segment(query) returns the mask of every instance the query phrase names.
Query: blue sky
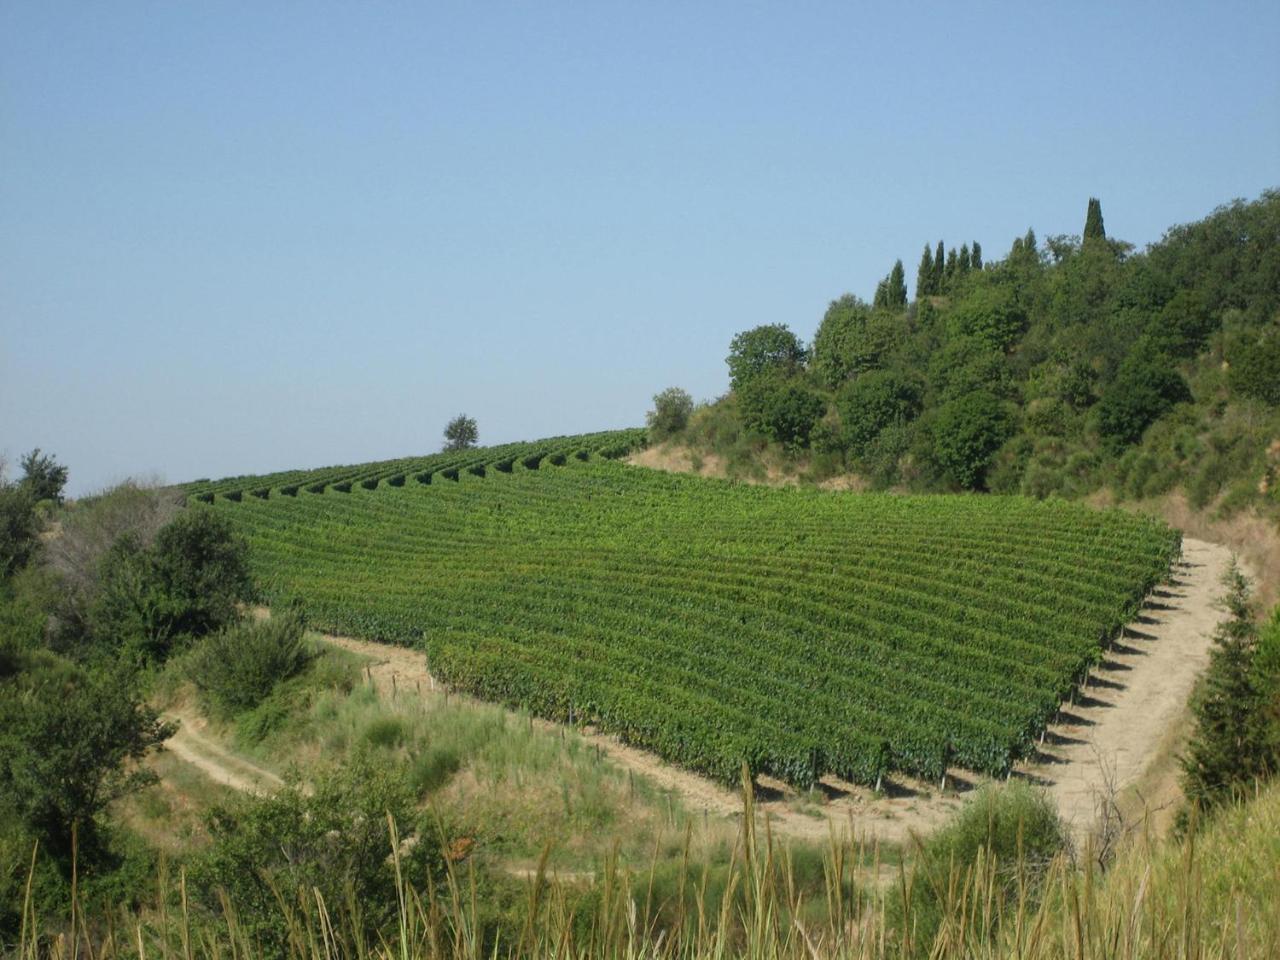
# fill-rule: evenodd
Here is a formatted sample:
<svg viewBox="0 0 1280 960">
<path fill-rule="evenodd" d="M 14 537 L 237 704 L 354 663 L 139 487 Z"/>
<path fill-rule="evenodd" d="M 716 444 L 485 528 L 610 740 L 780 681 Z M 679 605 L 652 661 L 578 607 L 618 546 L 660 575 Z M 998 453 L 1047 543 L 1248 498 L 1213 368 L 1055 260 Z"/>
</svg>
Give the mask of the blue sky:
<svg viewBox="0 0 1280 960">
<path fill-rule="evenodd" d="M 810 338 L 828 301 L 848 290 L 866 297 L 899 256 L 911 277 L 924 242 L 979 240 L 990 260 L 1030 225 L 1041 235 L 1080 232 L 1088 196 L 1100 196 L 1109 234 L 1143 245 L 1224 202 L 1280 183 L 1280 3 L 887 4 L 730 3 L 78 3 L 0 1 L 0 450 L 11 459 L 38 444 L 70 466 L 74 493 L 148 472 L 171 480 L 431 452 L 452 413 L 474 414 L 484 443 L 640 424 L 653 393 L 675 383 L 706 399 L 728 388 L 724 356 L 735 331 L 779 321 Z"/>
</svg>

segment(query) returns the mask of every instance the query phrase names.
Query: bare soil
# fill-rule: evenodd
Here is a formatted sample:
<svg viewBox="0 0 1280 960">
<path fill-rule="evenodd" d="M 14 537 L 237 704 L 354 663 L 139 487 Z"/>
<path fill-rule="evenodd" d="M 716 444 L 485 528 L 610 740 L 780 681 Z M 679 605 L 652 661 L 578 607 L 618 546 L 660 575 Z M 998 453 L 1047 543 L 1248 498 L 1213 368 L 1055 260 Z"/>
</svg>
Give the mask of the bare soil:
<svg viewBox="0 0 1280 960">
<path fill-rule="evenodd" d="M 284 784 L 279 776 L 229 751 L 215 739 L 206 733 L 206 721 L 194 711 L 185 707 L 179 707 L 166 714 L 166 719 L 179 721 L 178 731 L 163 746 L 173 755 L 196 768 L 213 781 L 241 792 L 256 793 L 271 792 Z"/>
</svg>

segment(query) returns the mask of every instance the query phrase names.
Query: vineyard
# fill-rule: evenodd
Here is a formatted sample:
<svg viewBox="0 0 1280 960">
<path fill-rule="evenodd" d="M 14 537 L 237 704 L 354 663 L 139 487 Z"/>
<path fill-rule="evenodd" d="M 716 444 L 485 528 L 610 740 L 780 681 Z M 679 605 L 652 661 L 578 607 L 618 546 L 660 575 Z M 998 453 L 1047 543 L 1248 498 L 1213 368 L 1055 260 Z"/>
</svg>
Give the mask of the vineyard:
<svg viewBox="0 0 1280 960">
<path fill-rule="evenodd" d="M 1031 752 L 1038 737 L 1179 553 L 1179 535 L 1148 519 L 1057 502 L 1003 497 L 859 495 L 744 486 L 633 468 L 612 461 L 640 441 L 638 432 L 623 432 L 445 454 L 435 457 L 188 485 L 187 493 L 231 517 L 252 542 L 255 570 L 264 601 L 301 603 L 317 627 L 426 649 L 432 672 L 453 688 L 562 721 L 595 725 L 686 767 L 731 783 L 743 765 L 805 787 L 826 773 L 871 786 L 895 771 L 935 779 L 953 765 L 997 777 Z"/>
</svg>

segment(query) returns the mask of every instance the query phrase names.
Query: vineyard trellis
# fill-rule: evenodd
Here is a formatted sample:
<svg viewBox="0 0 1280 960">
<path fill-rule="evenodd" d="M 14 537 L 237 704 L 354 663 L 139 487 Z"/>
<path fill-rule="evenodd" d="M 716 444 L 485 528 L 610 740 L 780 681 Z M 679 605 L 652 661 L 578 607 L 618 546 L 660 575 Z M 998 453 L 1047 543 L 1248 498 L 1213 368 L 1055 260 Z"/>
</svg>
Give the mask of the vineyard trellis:
<svg viewBox="0 0 1280 960">
<path fill-rule="evenodd" d="M 1061 704 L 1169 570 L 1180 549 L 1180 535 L 1152 519 L 1060 502 L 1001 497 L 860 495 L 753 487 L 631 468 L 612 462 L 641 441 L 642 431 L 622 431 L 363 465 L 194 484 L 186 492 L 232 517 L 252 542 L 255 571 L 265 602 L 299 602 L 321 629 L 426 648 L 433 672 L 453 688 L 559 720 L 589 723 L 692 769 L 732 784 L 743 765 L 804 787 L 828 773 L 871 786 L 893 771 L 936 780 L 952 765 L 999 777 L 1030 752 Z"/>
</svg>

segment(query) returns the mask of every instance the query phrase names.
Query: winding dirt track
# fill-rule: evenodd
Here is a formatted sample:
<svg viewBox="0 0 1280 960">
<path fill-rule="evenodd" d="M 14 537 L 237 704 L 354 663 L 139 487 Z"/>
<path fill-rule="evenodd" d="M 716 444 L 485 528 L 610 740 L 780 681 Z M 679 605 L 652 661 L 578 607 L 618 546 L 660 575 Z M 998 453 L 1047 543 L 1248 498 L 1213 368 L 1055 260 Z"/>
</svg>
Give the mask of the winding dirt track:
<svg viewBox="0 0 1280 960">
<path fill-rule="evenodd" d="M 1213 631 L 1224 615 L 1216 604 L 1231 555 L 1227 547 L 1184 538 L 1184 555 L 1169 585 L 1157 592 L 1097 673 L 1085 697 L 1063 711 L 1060 724 L 1050 730 L 1039 761 L 1015 773 L 1045 787 L 1078 838 L 1086 835 L 1096 821 L 1100 796 L 1125 790 L 1149 774 L 1153 760 L 1171 769 L 1162 772 L 1167 781 L 1173 773 L 1169 737 L 1185 727 L 1188 698 L 1206 664 Z M 903 783 L 881 795 L 828 778 L 811 798 L 799 798 L 781 783 L 762 782 L 757 807 L 782 835 L 821 841 L 845 827 L 856 836 L 900 843 L 941 823 L 961 804 L 963 791 L 977 782 L 962 774 L 952 782 L 962 791 L 940 795 L 929 786 Z M 710 816 L 735 817 L 742 811 L 739 793 L 658 760 L 655 756 L 588 729 L 581 733 L 620 765 L 675 793 L 692 813 L 702 809 Z M 367 676 L 384 697 L 413 691 L 427 697 L 444 695 L 444 688 L 431 677 L 425 655 L 418 650 L 330 635 L 327 642 L 369 659 Z M 241 790 L 273 789 L 281 784 L 280 778 L 234 755 L 204 734 L 200 720 L 187 712 L 176 716 L 184 723 L 168 748 L 219 782 Z"/>
</svg>

